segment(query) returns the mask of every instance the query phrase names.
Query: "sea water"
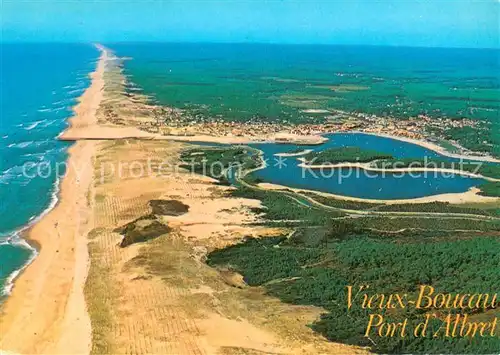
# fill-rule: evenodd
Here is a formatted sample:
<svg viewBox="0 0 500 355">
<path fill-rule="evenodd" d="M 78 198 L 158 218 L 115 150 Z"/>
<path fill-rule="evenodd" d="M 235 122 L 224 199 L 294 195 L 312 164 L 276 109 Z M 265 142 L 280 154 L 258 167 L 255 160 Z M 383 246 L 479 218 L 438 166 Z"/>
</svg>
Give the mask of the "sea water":
<svg viewBox="0 0 500 355">
<path fill-rule="evenodd" d="M 36 250 L 20 237 L 20 233 L 57 203 L 58 182 L 65 169 L 60 169 L 58 174 L 55 167 L 57 163 L 66 161 L 69 144 L 55 139 L 67 127 L 67 120 L 72 114 L 72 107 L 77 103 L 77 99 L 89 85 L 89 73 L 94 70 L 98 52 L 92 45 L 78 44 L 45 44 L 1 43 L 0 49 L 0 173 L 0 297 L 8 294 L 12 286 L 12 280 L 17 274 L 36 254 Z"/>
</svg>

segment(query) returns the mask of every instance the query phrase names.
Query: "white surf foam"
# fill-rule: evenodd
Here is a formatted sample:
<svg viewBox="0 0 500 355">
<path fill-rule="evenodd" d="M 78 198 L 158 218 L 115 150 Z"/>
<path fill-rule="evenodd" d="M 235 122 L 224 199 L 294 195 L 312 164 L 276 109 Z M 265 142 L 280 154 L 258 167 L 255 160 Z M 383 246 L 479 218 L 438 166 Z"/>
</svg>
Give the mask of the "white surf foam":
<svg viewBox="0 0 500 355">
<path fill-rule="evenodd" d="M 84 93 L 82 92 L 86 89 L 83 87 L 81 88 L 76 89 L 68 91 L 67 90 L 67 95 L 73 95 L 79 93 Z"/>
<path fill-rule="evenodd" d="M 30 124 L 26 127 L 23 127 L 23 129 L 29 131 L 35 128 L 41 123 L 45 121 L 46 120 L 39 120 L 41 121 L 36 121 Z"/>
<path fill-rule="evenodd" d="M 38 250 L 28 243 L 25 239 L 21 237 L 21 234 L 31 227 L 45 216 L 57 205 L 60 188 L 60 179 L 59 176 L 56 180 L 51 196 L 51 200 L 48 207 L 38 216 L 32 216 L 26 225 L 15 231 L 7 234 L 8 236 L 4 242 L 0 245 L 8 243 L 9 244 L 25 248 L 31 251 L 33 253 L 22 267 L 12 272 L 6 279 L 3 289 L 0 289 L 0 296 L 7 296 L 11 294 L 14 284 L 14 282 L 21 272 L 32 263 L 38 255 Z"/>
<path fill-rule="evenodd" d="M 38 251 L 32 246 L 28 243 L 16 233 L 5 243 L 0 244 L 0 245 L 5 244 L 15 245 L 21 247 L 25 248 L 31 251 L 31 257 L 26 261 L 22 267 L 12 272 L 5 280 L 4 287 L 0 291 L 0 297 L 7 296 L 11 294 L 14 284 L 15 280 L 24 269 L 31 264 L 38 255 Z"/>
</svg>

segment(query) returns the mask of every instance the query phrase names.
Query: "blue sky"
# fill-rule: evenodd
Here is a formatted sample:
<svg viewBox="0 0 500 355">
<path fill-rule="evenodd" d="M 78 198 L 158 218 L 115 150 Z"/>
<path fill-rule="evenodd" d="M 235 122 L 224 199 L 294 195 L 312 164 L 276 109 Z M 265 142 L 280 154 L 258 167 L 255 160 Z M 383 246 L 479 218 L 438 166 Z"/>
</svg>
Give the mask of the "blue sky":
<svg viewBox="0 0 500 355">
<path fill-rule="evenodd" d="M 100 0 L 96 1 L 78 0 L 1 0 L 2 41 L 98 41 L 105 42 L 122 41 L 233 42 L 312 43 L 394 45 L 456 47 L 499 47 L 500 0 L 342 0 L 267 0 L 182 0 Z"/>
</svg>

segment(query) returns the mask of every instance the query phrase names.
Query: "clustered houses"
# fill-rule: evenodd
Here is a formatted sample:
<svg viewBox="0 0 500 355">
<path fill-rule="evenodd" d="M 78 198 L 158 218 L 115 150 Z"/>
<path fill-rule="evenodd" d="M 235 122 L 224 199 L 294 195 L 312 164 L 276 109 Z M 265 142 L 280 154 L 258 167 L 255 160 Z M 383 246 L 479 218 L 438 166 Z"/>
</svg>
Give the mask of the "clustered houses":
<svg viewBox="0 0 500 355">
<path fill-rule="evenodd" d="M 403 120 L 356 113 L 352 114 L 342 113 L 335 116 L 327 116 L 324 123 L 318 124 L 298 124 L 255 121 L 240 122 L 223 120 L 221 117 L 210 120 L 199 118 L 188 117 L 177 111 L 172 110 L 165 113 L 163 124 L 167 127 L 195 134 L 204 134 L 216 136 L 232 136 L 261 137 L 284 132 L 304 136 L 330 132 L 339 132 L 358 131 L 387 134 L 415 139 L 423 139 L 426 128 L 433 127 L 445 130 L 454 127 L 476 126 L 478 122 L 468 119 L 454 120 L 447 118 L 432 118 L 423 115 L 413 118 Z"/>
<path fill-rule="evenodd" d="M 150 104 L 147 97 L 137 93 L 133 93 L 128 98 L 119 97 L 115 99 L 121 102 L 113 105 L 114 109 L 108 109 L 106 103 L 101 110 L 108 121 L 117 124 L 134 124 L 143 130 L 170 135 L 207 135 L 223 137 L 247 137 L 251 139 L 261 140 L 279 133 L 288 133 L 299 136 L 308 136 L 331 132 L 342 132 L 357 131 L 390 135 L 414 139 L 422 139 L 429 136 L 428 128 L 434 128 L 438 131 L 443 131 L 450 128 L 471 127 L 476 127 L 479 122 L 468 119 L 433 118 L 423 115 L 406 119 L 399 119 L 387 117 L 380 117 L 372 114 L 358 113 L 348 113 L 334 109 L 325 116 L 323 123 L 301 123 L 293 124 L 286 120 L 282 122 L 266 122 L 261 119 L 251 119 L 245 122 L 237 121 L 229 121 L 220 117 L 207 118 L 199 114 L 195 115 L 187 114 L 183 110 Z M 120 117 L 129 117 L 128 122 L 124 122 Z M 122 115 L 126 110 L 128 115 Z M 109 103 L 114 99 L 108 98 Z M 319 115 L 313 115 L 317 119 Z M 136 100 L 131 100 L 132 96 Z"/>
</svg>

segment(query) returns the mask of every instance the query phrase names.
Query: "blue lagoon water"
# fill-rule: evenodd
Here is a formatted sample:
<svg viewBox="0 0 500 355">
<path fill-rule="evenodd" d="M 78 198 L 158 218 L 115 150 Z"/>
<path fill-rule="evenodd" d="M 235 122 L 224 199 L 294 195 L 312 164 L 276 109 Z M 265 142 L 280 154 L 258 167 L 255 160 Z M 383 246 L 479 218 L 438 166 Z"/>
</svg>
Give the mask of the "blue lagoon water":
<svg viewBox="0 0 500 355">
<path fill-rule="evenodd" d="M 468 118 L 482 122 L 490 128 L 481 132 L 491 146 L 492 154 L 500 155 L 500 77 L 500 50 L 353 46 L 238 44 L 128 43 L 108 45 L 119 55 L 131 58 L 125 62 L 125 71 L 132 83 L 158 103 L 183 109 L 198 119 L 220 118 L 231 121 L 266 121 L 322 123 L 338 110 L 350 112 L 361 112 L 404 119 L 423 113 L 433 118 Z M 421 178 L 386 174 L 384 178 L 378 177 L 369 178 L 363 174 L 358 178 L 344 178 L 339 184 L 339 176 L 343 171 L 331 170 L 332 176 L 325 178 L 316 178 L 310 175 L 303 176 L 295 158 L 287 158 L 288 166 L 278 169 L 273 166 L 275 153 L 296 150 L 297 146 L 271 145 L 259 145 L 269 162 L 269 168 L 255 172 L 262 180 L 295 187 L 314 189 L 344 195 L 367 198 L 390 199 L 412 198 L 445 193 L 462 192 L 481 184 L 484 180 L 455 175 L 450 178 L 431 174 Z M 359 134 L 336 134 L 323 146 L 306 147 L 314 150 L 345 146 L 354 146 L 389 153 L 398 158 L 439 157 L 437 153 L 416 145 L 386 138 Z M 309 109 L 324 110 L 320 114 Z"/>
<path fill-rule="evenodd" d="M 94 70 L 98 53 L 93 46 L 80 44 L 4 44 L 0 45 L 0 157 L 0 295 L 8 289 L 7 283 L 15 272 L 34 256 L 35 251 L 19 237 L 18 232 L 28 225 L 56 202 L 58 176 L 55 169 L 56 163 L 65 161 L 68 144 L 55 139 L 67 126 L 66 120 L 72 113 L 72 108 L 89 83 L 88 73 Z"/>
<path fill-rule="evenodd" d="M 352 197 L 375 199 L 408 199 L 446 193 L 466 192 L 471 187 L 481 185 L 485 180 L 460 175 L 429 172 L 407 173 L 387 173 L 368 171 L 360 169 L 310 169 L 298 167 L 299 161 L 294 157 L 286 157 L 281 162 L 274 154 L 295 151 L 300 148 L 318 151 L 330 148 L 353 146 L 389 154 L 399 159 L 410 158 L 420 159 L 424 157 L 431 158 L 436 158 L 459 163 L 460 159 L 443 156 L 436 152 L 421 146 L 398 140 L 368 134 L 356 133 L 334 133 L 325 135 L 329 139 L 325 144 L 317 146 L 303 146 L 276 144 L 252 144 L 253 147 L 263 151 L 267 164 L 266 168 L 255 172 L 254 175 L 264 181 L 287 186 L 314 190 Z"/>
</svg>

